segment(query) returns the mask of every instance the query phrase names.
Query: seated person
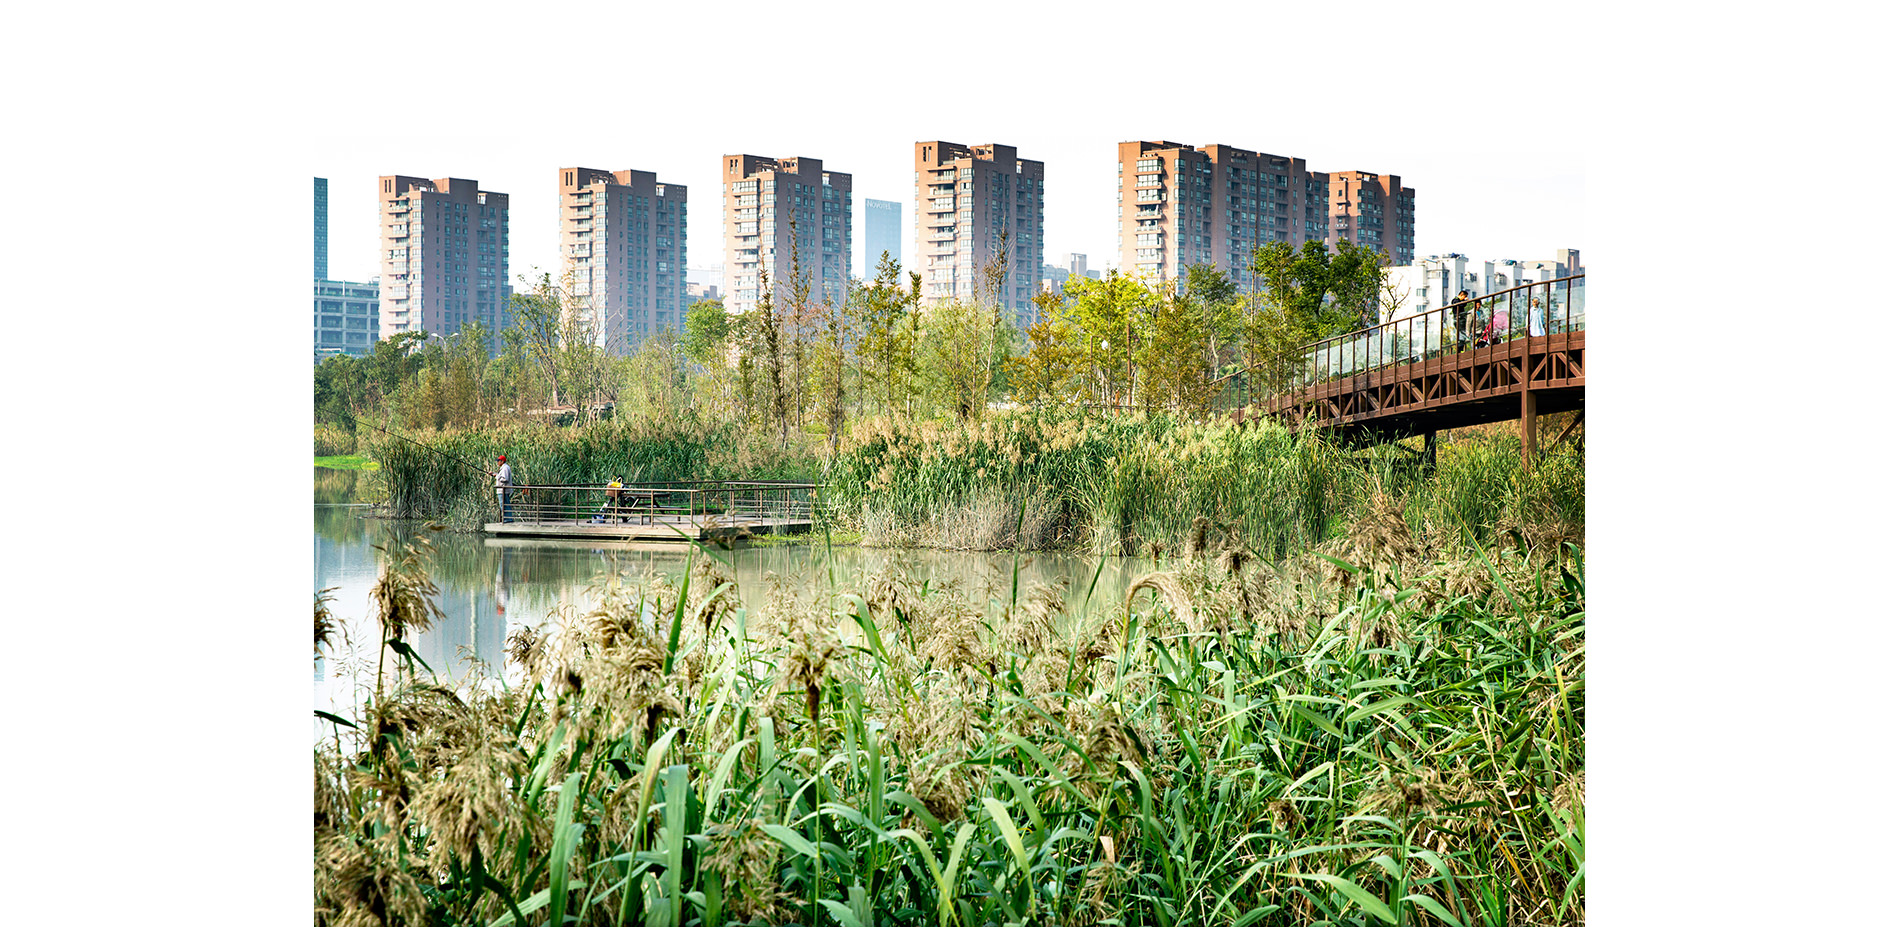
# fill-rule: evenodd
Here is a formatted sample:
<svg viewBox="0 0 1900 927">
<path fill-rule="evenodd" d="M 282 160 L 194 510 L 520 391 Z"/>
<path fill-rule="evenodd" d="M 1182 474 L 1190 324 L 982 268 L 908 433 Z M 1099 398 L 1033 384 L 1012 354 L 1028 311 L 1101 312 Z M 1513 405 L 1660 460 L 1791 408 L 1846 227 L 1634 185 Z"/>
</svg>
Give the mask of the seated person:
<svg viewBox="0 0 1900 927">
<path fill-rule="evenodd" d="M 619 477 L 615 476 L 606 484 L 605 499 L 600 511 L 593 519 L 596 523 L 604 521 L 612 522 L 618 520 L 620 504 L 620 490 L 623 486 L 622 482 Z"/>
</svg>

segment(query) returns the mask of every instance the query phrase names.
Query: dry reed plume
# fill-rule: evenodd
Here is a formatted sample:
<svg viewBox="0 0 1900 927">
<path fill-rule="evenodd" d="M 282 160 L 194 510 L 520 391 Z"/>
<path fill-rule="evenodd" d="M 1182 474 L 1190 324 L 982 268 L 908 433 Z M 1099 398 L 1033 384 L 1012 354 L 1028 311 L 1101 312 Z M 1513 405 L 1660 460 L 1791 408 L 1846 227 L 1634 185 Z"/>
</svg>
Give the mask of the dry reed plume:
<svg viewBox="0 0 1900 927">
<path fill-rule="evenodd" d="M 884 563 L 856 586 L 881 647 L 859 630 L 852 598 L 817 595 L 776 576 L 762 601 L 740 602 L 722 564 L 696 560 L 686 587 L 630 581 L 600 586 L 592 609 L 557 613 L 546 629 L 516 629 L 505 648 L 521 682 L 505 690 L 456 690 L 415 679 L 374 695 L 363 710 L 363 748 L 348 759 L 320 753 L 316 767 L 317 910 L 319 923 L 493 923 L 507 913 L 503 895 L 468 876 L 477 859 L 516 904 L 546 895 L 554 858 L 587 887 L 563 899 L 578 923 L 614 923 L 626 897 L 635 919 L 700 924 L 823 920 L 811 898 L 860 899 L 896 923 L 937 923 L 940 909 L 968 923 L 1067 921 L 1119 913 L 1134 924 L 1165 903 L 1181 922 L 1235 922 L 1259 902 L 1263 925 L 1353 919 L 1344 895 L 1299 894 L 1283 875 L 1327 873 L 1358 881 L 1372 898 L 1393 897 L 1375 858 L 1392 857 L 1420 896 L 1471 909 L 1481 883 L 1507 922 L 1574 927 L 1582 908 L 1554 896 L 1571 876 L 1555 840 L 1582 840 L 1581 648 L 1562 647 L 1576 621 L 1558 613 L 1550 567 L 1514 557 L 1429 559 L 1388 499 L 1347 535 L 1345 572 L 1314 556 L 1265 563 L 1243 546 L 1215 547 L 1220 530 L 1209 518 L 1172 568 L 1142 575 L 1102 608 L 1073 614 L 1059 585 L 1031 584 L 1012 594 L 1006 577 L 924 586 Z M 1455 867 L 1457 880 L 1379 843 L 1402 837 Z M 1504 643 L 1474 628 L 1511 594 L 1523 619 L 1493 622 Z M 1036 877 L 1032 890 L 1004 828 L 1007 819 Z M 1402 832 L 1392 836 L 1353 815 L 1389 817 Z M 1510 700 L 1496 707 L 1477 695 L 1473 677 Z M 1551 671 L 1524 673 L 1525 652 L 1553 662 Z M 943 908 L 938 882 L 960 858 Z M 1040 915 L 1019 906 L 1034 891 Z"/>
</svg>

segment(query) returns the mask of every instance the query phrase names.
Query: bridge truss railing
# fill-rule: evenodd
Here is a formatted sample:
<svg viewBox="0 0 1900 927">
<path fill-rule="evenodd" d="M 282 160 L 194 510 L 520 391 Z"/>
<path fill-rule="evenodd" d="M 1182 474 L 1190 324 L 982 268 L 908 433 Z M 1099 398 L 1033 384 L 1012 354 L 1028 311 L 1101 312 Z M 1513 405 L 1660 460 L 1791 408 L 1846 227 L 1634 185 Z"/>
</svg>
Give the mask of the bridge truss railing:
<svg viewBox="0 0 1900 927">
<path fill-rule="evenodd" d="M 1584 274 L 1515 286 L 1443 308 L 1396 318 L 1379 325 L 1324 339 L 1280 359 L 1228 376 L 1215 399 L 1215 409 L 1232 410 L 1272 395 L 1303 389 L 1318 383 L 1361 374 L 1391 365 L 1411 363 L 1505 343 L 1519 338 L 1552 335 L 1585 330 L 1585 279 Z"/>
</svg>

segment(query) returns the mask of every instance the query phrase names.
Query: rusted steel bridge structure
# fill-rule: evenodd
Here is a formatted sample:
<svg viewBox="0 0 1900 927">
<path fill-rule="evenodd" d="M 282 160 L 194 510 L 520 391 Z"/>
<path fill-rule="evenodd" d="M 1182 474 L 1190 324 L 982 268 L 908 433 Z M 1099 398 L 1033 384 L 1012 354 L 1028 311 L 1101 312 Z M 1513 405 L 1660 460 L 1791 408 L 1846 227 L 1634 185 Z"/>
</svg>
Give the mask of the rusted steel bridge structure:
<svg viewBox="0 0 1900 927">
<path fill-rule="evenodd" d="M 1252 382 L 1237 384 L 1246 396 L 1234 413 L 1241 420 L 1274 419 L 1293 429 L 1319 427 L 1373 443 L 1424 434 L 1429 454 L 1439 430 L 1518 418 L 1527 465 L 1537 448 L 1536 422 L 1538 415 L 1583 409 L 1585 390 L 1585 277 L 1578 275 L 1513 287 L 1462 303 L 1319 341 L 1269 367 L 1247 371 Z"/>
</svg>

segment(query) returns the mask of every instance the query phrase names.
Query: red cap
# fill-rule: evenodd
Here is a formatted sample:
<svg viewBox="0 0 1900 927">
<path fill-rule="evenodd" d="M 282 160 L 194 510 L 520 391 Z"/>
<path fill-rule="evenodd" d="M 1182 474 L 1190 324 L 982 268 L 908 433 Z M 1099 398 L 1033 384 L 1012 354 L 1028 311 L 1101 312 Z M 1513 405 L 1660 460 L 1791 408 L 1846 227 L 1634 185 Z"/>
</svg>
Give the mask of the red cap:
<svg viewBox="0 0 1900 927">
<path fill-rule="evenodd" d="M 497 456 L 498 462 L 506 462 L 506 454 Z"/>
</svg>

